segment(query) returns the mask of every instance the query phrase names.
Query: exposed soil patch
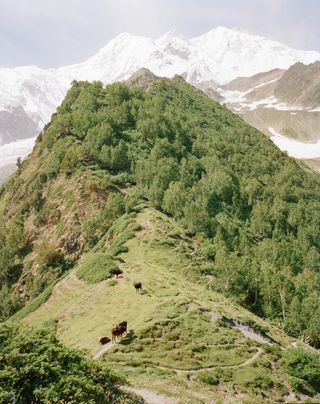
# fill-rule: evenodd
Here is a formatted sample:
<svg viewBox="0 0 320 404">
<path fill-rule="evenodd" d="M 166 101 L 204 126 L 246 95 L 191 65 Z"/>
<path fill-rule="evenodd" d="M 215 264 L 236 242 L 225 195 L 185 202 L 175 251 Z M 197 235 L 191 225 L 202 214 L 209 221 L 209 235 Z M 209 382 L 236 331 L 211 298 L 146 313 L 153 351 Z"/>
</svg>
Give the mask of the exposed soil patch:
<svg viewBox="0 0 320 404">
<path fill-rule="evenodd" d="M 160 394 L 144 388 L 126 388 L 127 392 L 131 392 L 141 396 L 144 400 L 146 404 L 174 404 L 179 402 L 176 399 Z"/>
</svg>

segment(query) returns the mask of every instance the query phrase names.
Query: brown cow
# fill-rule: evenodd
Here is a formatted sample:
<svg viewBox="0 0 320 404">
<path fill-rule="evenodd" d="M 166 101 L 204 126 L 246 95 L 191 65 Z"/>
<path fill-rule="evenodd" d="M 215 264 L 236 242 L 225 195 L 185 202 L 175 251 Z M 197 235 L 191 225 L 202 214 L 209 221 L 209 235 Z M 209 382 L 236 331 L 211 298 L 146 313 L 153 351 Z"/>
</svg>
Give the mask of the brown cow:
<svg viewBox="0 0 320 404">
<path fill-rule="evenodd" d="M 109 337 L 105 336 L 103 336 L 99 338 L 99 344 L 104 345 L 110 342 L 111 341 Z"/>
<path fill-rule="evenodd" d="M 142 283 L 140 282 L 134 282 L 134 286 L 137 293 L 138 292 L 140 293 L 142 290 Z"/>
<path fill-rule="evenodd" d="M 118 325 L 117 325 L 113 327 L 111 331 L 112 331 L 112 343 L 116 343 L 118 337 L 122 337 L 125 332 L 125 328 Z"/>
</svg>

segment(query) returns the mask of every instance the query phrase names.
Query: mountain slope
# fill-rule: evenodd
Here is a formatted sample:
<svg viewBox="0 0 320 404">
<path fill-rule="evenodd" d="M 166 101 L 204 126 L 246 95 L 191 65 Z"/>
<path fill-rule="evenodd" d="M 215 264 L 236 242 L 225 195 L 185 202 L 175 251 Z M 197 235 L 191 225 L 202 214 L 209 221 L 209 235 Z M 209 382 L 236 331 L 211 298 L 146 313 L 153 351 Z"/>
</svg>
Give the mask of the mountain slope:
<svg viewBox="0 0 320 404">
<path fill-rule="evenodd" d="M 252 109 L 262 105 L 271 104 L 270 107 L 281 110 L 297 111 L 302 109 L 312 112 L 319 107 L 320 103 L 319 93 L 320 81 L 320 63 L 319 61 L 306 65 L 302 63 L 297 63 L 293 65 L 286 71 L 277 69 L 255 75 L 251 77 L 240 77 L 223 86 L 222 90 L 238 93 L 238 99 L 242 97 L 243 107 L 245 107 L 245 100 L 252 103 L 256 102 L 256 106 L 248 104 L 247 107 Z"/>
<path fill-rule="evenodd" d="M 63 103 L 39 137 L 31 156 L 20 164 L 16 174 L 0 189 L 0 312 L 2 320 L 17 321 L 24 318 L 37 325 L 50 313 L 60 321 L 59 335 L 68 343 L 87 347 L 94 354 L 97 332 L 106 333 L 113 321 L 129 320 L 134 332 L 143 332 L 143 346 L 128 337 L 129 350 L 109 352 L 114 363 L 123 358 L 124 366 L 135 367 L 137 357 L 146 365 L 156 368 L 156 374 L 195 372 L 202 383 L 217 384 L 221 377 L 214 372 L 200 376 L 199 366 L 207 370 L 225 361 L 228 375 L 220 387 L 230 391 L 232 380 L 251 388 L 243 392 L 251 398 L 263 391 L 283 398 L 291 389 L 278 386 L 282 374 L 295 375 L 296 365 L 286 369 L 286 364 L 292 360 L 291 351 L 280 354 L 267 365 L 279 370 L 274 377 L 264 378 L 251 367 L 245 383 L 233 372 L 242 367 L 250 367 L 268 349 L 255 344 L 266 343 L 261 335 L 255 335 L 254 347 L 237 332 L 238 327 L 253 339 L 253 331 L 237 323 L 238 319 L 262 331 L 258 315 L 267 322 L 269 336 L 285 348 L 288 340 L 284 332 L 319 347 L 319 246 L 320 234 L 319 178 L 300 169 L 296 162 L 278 150 L 271 141 L 223 106 L 213 101 L 179 77 L 157 80 L 146 91 L 120 83 L 104 87 L 102 83 L 74 82 Z M 303 386 L 316 396 L 318 387 L 313 376 L 317 371 L 316 354 L 310 358 L 313 377 L 303 374 L 292 384 L 297 391 L 303 392 Z M 131 285 L 134 280 L 141 281 L 148 293 L 138 296 Z M 221 319 L 214 334 L 208 319 L 210 312 L 215 319 L 215 310 Z M 235 345 L 232 350 L 215 348 L 219 340 Z M 121 269 L 126 277 L 111 280 L 114 269 Z M 271 327 L 269 320 L 280 325 L 284 331 Z M 304 357 L 308 353 L 304 350 L 296 355 Z M 200 306 L 194 314 L 192 303 Z M 108 319 L 100 313 L 110 311 Z M 201 345 L 193 345 L 195 338 Z"/>
<path fill-rule="evenodd" d="M 222 263 L 231 252 L 230 266 L 238 265 L 239 272 L 231 274 L 225 286 L 236 293 L 247 291 L 241 298 L 245 304 L 252 305 L 256 311 L 268 314 L 273 300 L 271 314 L 286 320 L 282 310 L 288 310 L 277 294 L 271 300 L 263 285 L 267 286 L 267 279 L 261 279 L 258 287 L 249 279 L 243 279 L 242 271 L 252 271 L 252 277 L 259 276 L 259 266 L 264 267 L 264 251 L 277 251 L 284 247 L 278 240 L 278 235 L 285 246 L 287 253 L 279 263 L 274 254 L 268 258 L 268 264 L 284 273 L 290 268 L 293 284 L 305 268 L 317 274 L 318 235 L 316 231 L 320 219 L 317 209 L 319 184 L 317 179 L 305 173 L 258 132 L 224 107 L 208 99 L 203 93 L 188 85 L 179 76 L 171 80 L 157 80 L 147 92 L 119 84 L 105 88 L 99 83 L 75 83 L 59 110 L 38 140 L 31 157 L 22 164 L 14 177 L 2 187 L 0 209 L 2 216 L 1 244 L 5 249 L 4 257 L 7 269 L 5 279 L 9 286 L 18 281 L 17 295 L 27 299 L 34 296 L 47 284 L 63 273 L 69 265 L 97 242 L 117 216 L 121 216 L 126 208 L 125 197 L 116 185 L 137 183 L 139 191 L 156 206 L 164 209 L 183 223 L 192 232 L 201 233 L 210 241 L 208 245 L 212 258 L 217 256 L 221 261 L 217 268 L 223 273 Z M 317 342 L 317 336 L 311 325 L 314 312 L 307 323 L 299 326 L 301 333 L 308 329 Z M 259 265 L 245 261 L 247 256 L 259 261 Z M 8 274 L 18 265 L 13 279 Z M 7 298 L 2 298 L 5 310 Z M 254 296 L 262 294 L 258 300 Z M 289 294 L 288 306 L 292 298 Z"/>
<path fill-rule="evenodd" d="M 258 73 L 252 76 L 246 77 L 239 77 L 222 86 L 222 89 L 226 90 L 244 92 L 251 94 L 255 90 L 269 85 L 270 84 L 274 83 L 280 79 L 285 71 L 280 69 L 275 69 L 265 72 Z"/>
<path fill-rule="evenodd" d="M 301 159 L 306 159 L 307 164 L 314 168 L 315 164 L 309 159 L 320 158 L 320 104 L 319 91 L 320 87 L 319 80 L 319 61 L 308 65 L 300 63 L 295 64 L 287 70 L 274 70 L 246 78 L 238 78 L 222 87 L 220 92 L 229 108 L 242 116 L 247 122 L 256 127 L 272 139 L 281 150 L 287 150 L 289 155 Z"/>
<path fill-rule="evenodd" d="M 261 402 L 267 398 L 277 402 L 288 396 L 304 399 L 303 395 L 294 392 L 289 386 L 288 376 L 280 364 L 281 350 L 289 352 L 293 341 L 275 327 L 253 315 L 212 290 L 210 279 L 203 280 L 197 269 L 201 264 L 201 254 L 198 247 L 173 220 L 157 210 L 146 207 L 133 218 L 138 230 L 125 245 L 128 250 L 119 257 L 119 264 L 123 272 L 123 277 L 93 284 L 89 284 L 77 278 L 82 264 L 55 286 L 49 299 L 37 310 L 25 317 L 23 323 L 39 327 L 50 318 L 57 322 L 57 335 L 65 344 L 86 349 L 94 356 L 101 359 L 109 366 L 125 375 L 132 385 L 172 397 L 177 402 L 208 403 L 219 398 L 239 402 L 248 401 Z M 112 325 L 123 320 L 128 321 L 129 333 L 122 344 L 99 347 L 98 340 L 101 335 L 110 336 Z M 134 292 L 133 281 L 142 281 L 143 293 Z M 264 336 L 250 327 L 241 325 L 250 323 L 256 330 L 264 330 Z M 107 242 L 99 245 L 103 250 L 110 248 Z M 120 218 L 115 226 L 119 227 L 124 218 Z M 232 318 L 240 323 L 232 323 Z"/>
<path fill-rule="evenodd" d="M 281 102 L 285 102 L 289 105 L 311 109 L 318 108 L 320 112 L 320 61 L 307 65 L 307 66 L 302 63 L 298 63 L 289 68 L 277 83 L 274 94 Z"/>
</svg>

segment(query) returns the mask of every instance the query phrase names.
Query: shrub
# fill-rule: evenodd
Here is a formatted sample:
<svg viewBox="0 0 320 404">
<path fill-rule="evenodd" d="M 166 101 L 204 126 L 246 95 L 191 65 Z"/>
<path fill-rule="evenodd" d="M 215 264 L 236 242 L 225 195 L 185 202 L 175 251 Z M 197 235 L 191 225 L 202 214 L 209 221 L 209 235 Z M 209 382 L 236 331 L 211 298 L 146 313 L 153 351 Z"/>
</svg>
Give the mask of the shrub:
<svg viewBox="0 0 320 404">
<path fill-rule="evenodd" d="M 17 253 L 19 252 L 19 253 L 27 247 L 28 241 L 28 236 L 26 232 L 25 233 L 24 223 L 21 217 L 17 217 L 11 221 L 8 227 L 7 235 L 6 240 L 6 246 L 13 251 Z"/>
<path fill-rule="evenodd" d="M 6 403 L 13 402 L 18 402 L 22 404 L 46 402 L 75 403 L 134 403 L 139 401 L 128 394 L 122 392 L 119 388 L 119 383 L 123 381 L 114 375 L 102 365 L 87 359 L 82 352 L 65 347 L 55 336 L 53 327 L 37 330 L 29 328 L 19 328 L 13 324 L 0 327 L 0 377 L 1 381 L 0 390 L 0 402 Z"/>
<path fill-rule="evenodd" d="M 20 294 L 14 293 L 5 283 L 0 289 L 0 322 L 4 321 L 10 317 L 15 312 L 20 309 L 23 304 L 23 301 L 19 295 Z"/>
<path fill-rule="evenodd" d="M 176 245 L 176 241 L 174 240 L 167 239 L 163 239 L 159 241 L 159 244 L 163 246 L 167 246 L 172 247 Z"/>
<path fill-rule="evenodd" d="M 320 392 L 320 355 L 315 353 L 309 352 L 303 349 L 299 348 L 300 349 L 290 349 L 285 352 L 281 361 L 282 365 L 287 373 L 292 377 L 291 381 L 293 381 L 293 387 L 299 390 L 301 390 L 304 383 L 311 387 L 314 392 Z"/>
<path fill-rule="evenodd" d="M 38 245 L 36 249 L 38 254 L 37 259 L 39 264 L 43 266 L 49 267 L 50 266 L 55 267 L 61 265 L 64 261 L 64 257 L 62 253 L 56 250 L 56 248 L 52 245 L 46 242 L 42 242 L 42 243 Z"/>
<path fill-rule="evenodd" d="M 110 249 L 109 253 L 111 254 L 109 255 L 114 257 L 122 253 L 125 253 L 129 251 L 128 247 L 126 246 L 118 246 L 120 247 L 115 247 Z"/>
<path fill-rule="evenodd" d="M 217 375 L 210 373 L 207 372 L 203 373 L 199 373 L 197 379 L 203 383 L 211 385 L 218 385 L 219 383 L 219 379 Z"/>
<path fill-rule="evenodd" d="M 77 271 L 77 276 L 81 279 L 91 284 L 100 282 L 110 277 L 110 271 L 113 269 L 117 269 L 118 267 L 110 257 L 110 256 L 104 253 L 95 253 L 87 256 L 82 262 L 79 267 Z"/>
</svg>

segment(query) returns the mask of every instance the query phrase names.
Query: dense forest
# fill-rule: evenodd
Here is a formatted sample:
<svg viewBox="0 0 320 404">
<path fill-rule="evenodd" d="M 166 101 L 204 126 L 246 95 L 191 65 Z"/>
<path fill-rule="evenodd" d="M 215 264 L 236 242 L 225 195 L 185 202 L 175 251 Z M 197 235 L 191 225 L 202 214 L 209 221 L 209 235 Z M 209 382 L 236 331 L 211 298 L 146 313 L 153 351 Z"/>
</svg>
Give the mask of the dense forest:
<svg viewBox="0 0 320 404">
<path fill-rule="evenodd" d="M 158 80 L 146 91 L 120 83 L 104 87 L 101 83 L 74 82 L 63 103 L 38 139 L 31 157 L 19 164 L 17 172 L 1 189 L 0 212 L 0 301 L 1 319 L 6 319 L 60 276 L 77 261 L 82 252 L 94 247 L 119 215 L 130 209 L 139 198 L 146 198 L 155 207 L 170 215 L 183 225 L 191 236 L 196 238 L 208 265 L 198 271 L 212 280 L 211 287 L 226 294 L 259 315 L 281 325 L 290 335 L 303 338 L 315 346 L 320 345 L 320 185 L 318 177 L 301 169 L 296 162 L 277 149 L 272 142 L 231 112 L 185 82 L 179 76 L 171 80 Z M 130 198 L 120 191 L 129 187 L 135 188 Z M 77 199 L 76 191 L 83 197 Z"/>
</svg>

